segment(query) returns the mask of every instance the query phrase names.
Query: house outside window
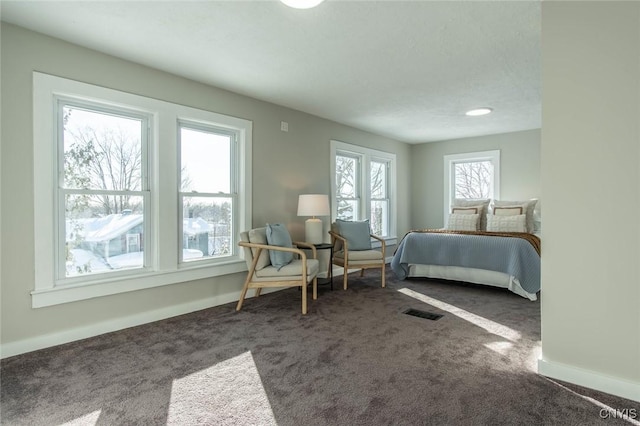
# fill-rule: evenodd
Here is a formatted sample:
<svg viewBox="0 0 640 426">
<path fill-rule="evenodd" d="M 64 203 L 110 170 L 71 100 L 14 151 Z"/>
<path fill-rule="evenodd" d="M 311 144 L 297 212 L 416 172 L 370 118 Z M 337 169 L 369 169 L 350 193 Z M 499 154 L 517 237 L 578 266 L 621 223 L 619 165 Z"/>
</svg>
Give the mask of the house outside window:
<svg viewBox="0 0 640 426">
<path fill-rule="evenodd" d="M 451 210 L 451 203 L 454 198 L 473 199 L 496 199 L 500 197 L 500 150 L 495 150 L 448 155 L 444 155 L 444 218 L 448 217 Z"/>
<path fill-rule="evenodd" d="M 247 267 L 237 246 L 238 231 L 251 226 L 251 153 L 252 123 L 246 120 L 35 72 L 34 75 L 34 206 L 37 213 L 34 218 L 35 288 L 31 295 L 34 308 L 243 271 Z"/>
<path fill-rule="evenodd" d="M 395 154 L 388 153 L 341 142 L 337 141 L 331 141 L 332 189 L 332 215 L 333 219 L 352 220 L 369 220 L 371 232 L 391 240 L 395 238 L 396 229 L 395 222 L 396 203 L 395 198 Z"/>
</svg>

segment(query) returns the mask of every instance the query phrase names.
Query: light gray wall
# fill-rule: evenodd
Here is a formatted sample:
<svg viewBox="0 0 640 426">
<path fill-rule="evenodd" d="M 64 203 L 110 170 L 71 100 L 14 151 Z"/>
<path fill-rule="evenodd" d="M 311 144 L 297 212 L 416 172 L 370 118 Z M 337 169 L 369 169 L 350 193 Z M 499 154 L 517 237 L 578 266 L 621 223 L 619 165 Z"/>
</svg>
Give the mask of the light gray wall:
<svg viewBox="0 0 640 426">
<path fill-rule="evenodd" d="M 253 222 L 255 226 L 277 221 L 289 224 L 294 239 L 304 236 L 304 219 L 296 216 L 298 194 L 311 192 L 330 193 L 329 161 L 329 142 L 333 139 L 395 153 L 398 167 L 398 202 L 401 207 L 409 204 L 409 145 L 374 135 L 303 113 L 222 90 L 122 60 L 3 23 L 1 36 L 2 72 L 2 211 L 1 340 L 2 344 L 38 339 L 54 344 L 59 336 L 73 336 L 76 327 L 106 331 L 114 324 L 132 317 L 141 318 L 146 313 L 161 312 L 200 300 L 239 292 L 245 274 L 237 274 L 104 297 L 32 310 L 30 293 L 34 287 L 33 214 L 49 214 L 49 212 L 34 212 L 33 193 L 32 101 L 32 74 L 34 70 L 84 82 L 247 119 L 253 121 Z M 409 212 L 401 208 L 398 213 L 398 232 L 403 233 L 409 229 Z M 289 122 L 289 133 L 280 132 L 280 121 Z"/>
<path fill-rule="evenodd" d="M 413 228 L 438 228 L 444 226 L 444 155 L 491 150 L 500 150 L 501 160 L 501 179 L 500 198 L 504 200 L 527 200 L 531 198 L 540 198 L 540 129 L 525 131 L 421 144 L 411 146 L 411 224 Z"/>
<path fill-rule="evenodd" d="M 542 69 L 543 73 L 542 192 L 544 199 L 542 270 L 542 367 L 566 377 L 569 373 L 603 383 L 615 379 L 620 388 L 627 388 L 627 397 L 640 400 L 640 224 L 638 216 L 640 208 L 640 4 L 636 2 L 543 2 L 542 7 Z"/>
</svg>

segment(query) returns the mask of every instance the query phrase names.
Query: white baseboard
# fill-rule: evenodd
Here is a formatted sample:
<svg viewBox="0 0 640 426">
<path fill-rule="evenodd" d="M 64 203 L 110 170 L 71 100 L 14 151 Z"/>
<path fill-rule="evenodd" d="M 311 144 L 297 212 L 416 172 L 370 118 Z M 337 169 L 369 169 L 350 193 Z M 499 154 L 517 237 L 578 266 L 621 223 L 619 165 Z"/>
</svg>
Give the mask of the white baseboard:
<svg viewBox="0 0 640 426">
<path fill-rule="evenodd" d="M 189 313 L 232 302 L 236 302 L 240 296 L 240 291 L 213 297 L 207 298 L 129 316 L 110 320 L 86 326 L 3 344 L 0 348 L 0 359 L 71 342 L 104 334 Z M 282 288 L 264 288 L 262 294 L 282 290 Z M 252 297 L 254 292 L 250 291 L 246 298 Z"/>
<path fill-rule="evenodd" d="M 640 383 L 632 382 L 583 369 L 553 362 L 543 359 L 538 359 L 538 373 L 547 377 L 560 380 L 607 393 L 628 399 L 640 402 Z"/>
<path fill-rule="evenodd" d="M 236 301 L 240 298 L 240 291 L 230 293 L 151 311 L 106 321 L 90 325 L 7 343 L 0 345 L 0 359 L 71 342 L 152 322 L 161 320 Z M 335 265 L 333 269 L 333 276 L 343 275 L 343 268 Z M 282 288 L 264 288 L 262 294 L 282 290 Z"/>
</svg>

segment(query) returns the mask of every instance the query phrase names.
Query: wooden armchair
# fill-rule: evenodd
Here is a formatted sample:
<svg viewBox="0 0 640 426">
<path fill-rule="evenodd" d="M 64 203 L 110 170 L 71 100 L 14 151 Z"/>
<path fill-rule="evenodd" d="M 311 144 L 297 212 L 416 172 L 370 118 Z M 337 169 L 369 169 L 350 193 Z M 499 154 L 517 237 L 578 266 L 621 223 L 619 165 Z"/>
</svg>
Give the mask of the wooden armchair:
<svg viewBox="0 0 640 426">
<path fill-rule="evenodd" d="M 333 257 L 331 263 L 344 267 L 343 284 L 344 291 L 348 286 L 348 269 L 360 269 L 362 277 L 365 269 L 374 268 L 381 268 L 381 286 L 385 288 L 385 259 L 386 245 L 384 239 L 376 235 L 367 232 L 366 238 L 372 238 L 381 242 L 381 250 L 366 249 L 362 250 L 350 250 L 348 238 L 340 233 L 340 228 L 334 223 L 330 232 L 333 246 Z"/>
<path fill-rule="evenodd" d="M 239 245 L 244 248 L 248 272 L 236 309 L 240 311 L 249 288 L 256 288 L 255 297 L 259 296 L 262 288 L 269 287 L 301 287 L 302 305 L 302 314 L 307 314 L 307 285 L 312 282 L 313 294 L 313 300 L 317 299 L 317 275 L 319 271 L 319 263 L 316 250 L 313 245 L 301 242 L 295 242 L 294 245 L 311 249 L 313 258 L 308 260 L 306 253 L 302 249 L 269 245 L 266 236 L 266 228 L 259 228 L 246 232 L 241 232 Z M 268 250 L 291 252 L 298 255 L 298 259 L 295 259 L 290 263 L 278 269 L 270 263 Z"/>
</svg>

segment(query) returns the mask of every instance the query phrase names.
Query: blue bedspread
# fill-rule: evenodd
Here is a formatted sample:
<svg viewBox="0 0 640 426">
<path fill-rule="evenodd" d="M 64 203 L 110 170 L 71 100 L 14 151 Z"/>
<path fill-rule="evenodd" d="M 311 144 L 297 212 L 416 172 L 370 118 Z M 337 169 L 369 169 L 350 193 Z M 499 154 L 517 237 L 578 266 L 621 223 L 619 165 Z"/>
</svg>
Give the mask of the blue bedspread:
<svg viewBox="0 0 640 426">
<path fill-rule="evenodd" d="M 392 260 L 391 267 L 399 279 L 405 279 L 409 273 L 409 264 L 417 264 L 466 267 L 502 272 L 515 277 L 519 280 L 521 287 L 528 292 L 535 293 L 540 290 L 540 256 L 529 242 L 520 238 L 480 235 L 468 235 L 456 234 L 411 232 L 400 243 Z"/>
</svg>

